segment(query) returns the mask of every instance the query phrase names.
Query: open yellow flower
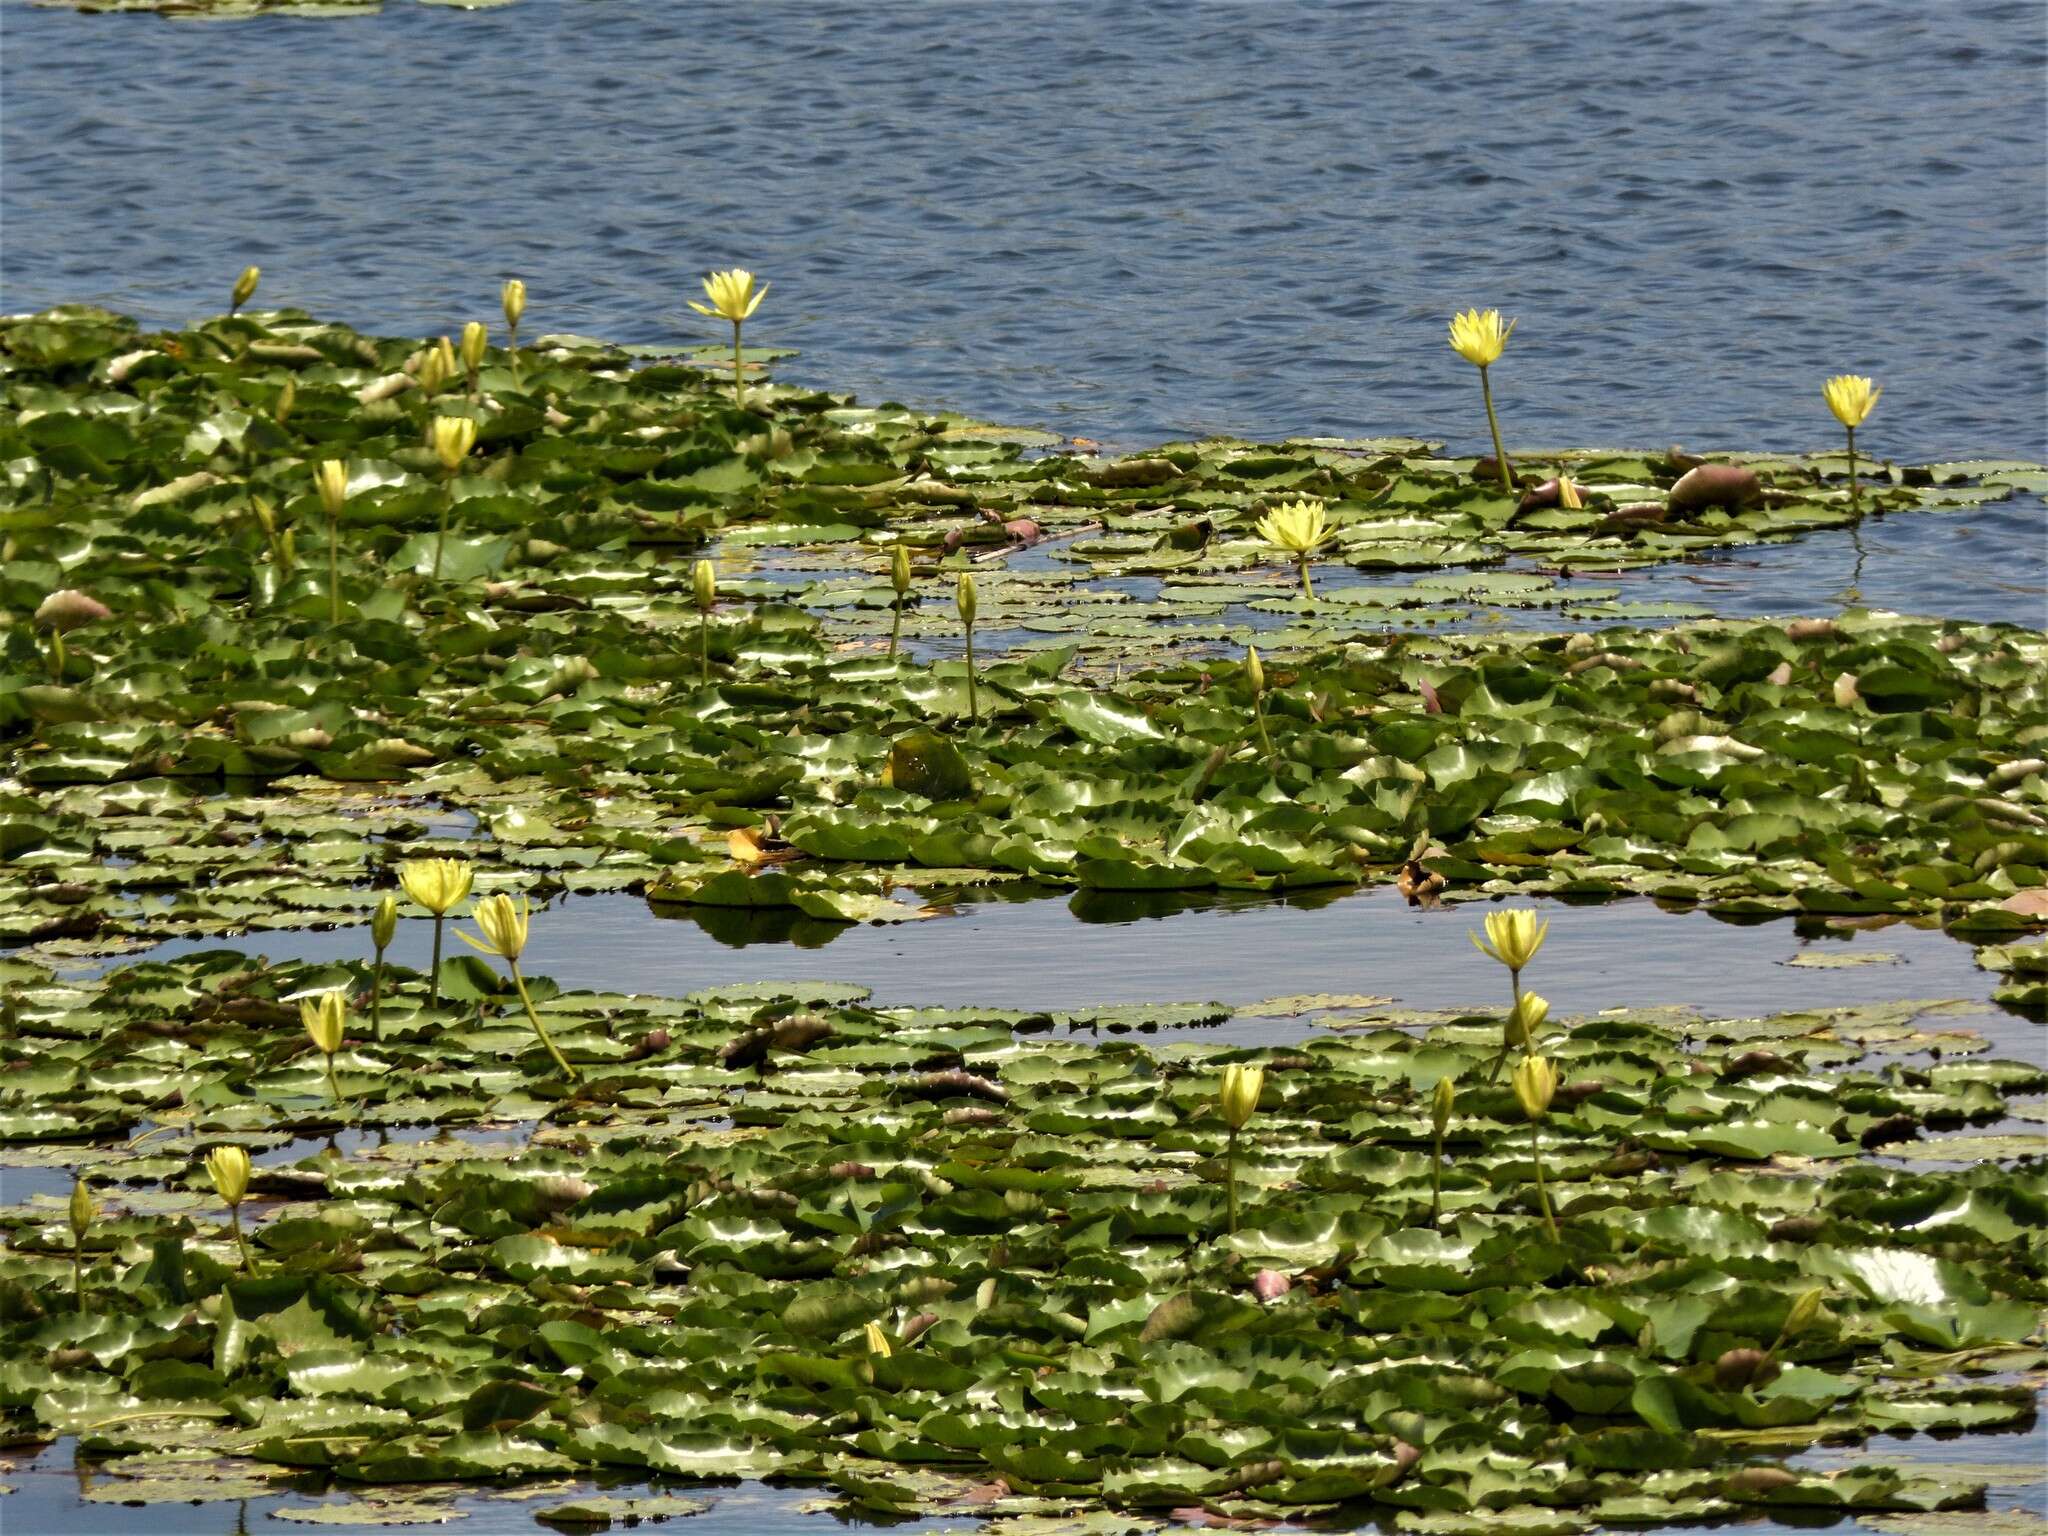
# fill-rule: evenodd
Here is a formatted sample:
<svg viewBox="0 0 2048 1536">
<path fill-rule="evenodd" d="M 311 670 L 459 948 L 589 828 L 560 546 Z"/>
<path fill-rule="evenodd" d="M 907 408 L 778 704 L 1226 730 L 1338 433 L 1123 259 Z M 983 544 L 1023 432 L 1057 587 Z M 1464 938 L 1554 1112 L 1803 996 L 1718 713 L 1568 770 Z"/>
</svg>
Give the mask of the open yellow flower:
<svg viewBox="0 0 2048 1536">
<path fill-rule="evenodd" d="M 400 885 L 410 899 L 437 917 L 445 916 L 456 905 L 468 896 L 473 884 L 473 867 L 468 861 L 457 859 L 421 859 L 404 861 L 398 869 Z"/>
<path fill-rule="evenodd" d="M 1866 376 L 1840 375 L 1827 379 L 1823 389 L 1824 399 L 1837 420 L 1846 428 L 1853 429 L 1862 425 L 1882 393 L 1882 387 L 1873 385 L 1872 379 Z"/>
<path fill-rule="evenodd" d="M 1547 935 L 1548 919 L 1538 922 L 1536 913 L 1528 908 L 1489 913 L 1484 924 L 1486 939 L 1482 940 L 1476 932 L 1469 935 L 1475 947 L 1517 974 L 1525 968 L 1540 949 Z"/>
<path fill-rule="evenodd" d="M 443 469 L 452 472 L 461 464 L 474 446 L 478 425 L 471 417 L 436 415 L 431 426 L 431 446 Z"/>
<path fill-rule="evenodd" d="M 471 915 L 484 935 L 481 940 L 459 931 L 457 936 L 477 950 L 512 961 L 519 959 L 527 943 L 531 907 L 523 895 L 515 902 L 510 896 L 500 893 L 481 898 Z"/>
<path fill-rule="evenodd" d="M 1329 530 L 1323 504 L 1314 498 L 1297 498 L 1278 504 L 1257 522 L 1255 531 L 1275 548 L 1294 556 L 1298 567 L 1305 600 L 1314 600 L 1308 567 L 1313 554 L 1328 538 Z"/>
<path fill-rule="evenodd" d="M 693 300 L 689 302 L 691 308 L 708 317 L 723 318 L 737 325 L 751 317 L 761 302 L 770 284 L 763 282 L 757 287 L 752 273 L 743 268 L 713 272 L 704 279 L 704 290 L 711 302 L 708 307 Z"/>
<path fill-rule="evenodd" d="M 300 1017 L 310 1040 L 318 1051 L 330 1057 L 338 1051 L 342 1043 L 346 1017 L 346 1007 L 343 994 L 336 989 L 300 1000 Z"/>
<path fill-rule="evenodd" d="M 1511 320 L 1503 327 L 1498 310 L 1481 311 L 1475 308 L 1453 316 L 1449 326 L 1449 343 L 1455 352 L 1480 370 L 1483 397 L 1494 448 L 1496 468 L 1503 491 L 1512 491 L 1512 482 L 1498 427 L 1497 417 L 1491 397 L 1488 368 L 1500 358 L 1517 322 Z"/>
<path fill-rule="evenodd" d="M 1449 324 L 1449 345 L 1465 360 L 1478 367 L 1485 368 L 1498 361 L 1518 321 L 1508 321 L 1504 328 L 1498 309 L 1481 310 L 1474 308 L 1453 316 Z"/>
</svg>

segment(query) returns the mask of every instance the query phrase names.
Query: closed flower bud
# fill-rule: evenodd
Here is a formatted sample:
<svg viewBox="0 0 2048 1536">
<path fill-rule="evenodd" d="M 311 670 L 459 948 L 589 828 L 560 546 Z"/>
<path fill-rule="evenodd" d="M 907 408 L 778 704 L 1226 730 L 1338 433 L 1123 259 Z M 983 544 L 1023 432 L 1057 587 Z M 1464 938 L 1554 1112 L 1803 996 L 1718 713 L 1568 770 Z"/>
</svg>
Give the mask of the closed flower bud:
<svg viewBox="0 0 2048 1536">
<path fill-rule="evenodd" d="M 889 1358 L 893 1353 L 888 1338 L 878 1323 L 870 1321 L 864 1325 L 864 1342 L 867 1353 L 872 1356 Z"/>
<path fill-rule="evenodd" d="M 1439 1079 L 1432 1094 L 1431 1118 L 1435 1136 L 1440 1139 L 1444 1136 L 1454 1108 L 1456 1093 L 1454 1080 L 1449 1075 Z"/>
<path fill-rule="evenodd" d="M 1219 1094 L 1219 1102 L 1225 1121 L 1233 1131 L 1241 1130 L 1256 1112 L 1263 1089 L 1264 1069 L 1261 1065 L 1233 1064 L 1225 1066 Z"/>
<path fill-rule="evenodd" d="M 715 567 L 710 560 L 698 560 L 694 566 L 692 581 L 694 601 L 701 612 L 709 612 L 716 602 L 717 588 Z"/>
<path fill-rule="evenodd" d="M 81 1244 L 99 1210 L 99 1205 L 91 1195 L 86 1181 L 81 1177 L 76 1177 L 69 1203 L 68 1220 L 75 1241 Z"/>
<path fill-rule="evenodd" d="M 341 991 L 330 990 L 315 997 L 300 999 L 300 1016 L 309 1038 L 316 1048 L 325 1055 L 331 1056 L 339 1050 L 343 1038 L 346 1016 L 346 1007 Z"/>
<path fill-rule="evenodd" d="M 457 936 L 481 952 L 496 955 L 509 961 L 518 961 L 526 945 L 530 914 L 529 904 L 523 895 L 516 903 L 508 895 L 496 894 L 480 899 L 471 915 L 483 934 L 482 941 L 458 930 Z"/>
<path fill-rule="evenodd" d="M 1556 1092 L 1558 1078 L 1552 1065 L 1543 1057 L 1532 1055 L 1524 1057 L 1517 1067 L 1512 1080 L 1515 1094 L 1526 1115 L 1533 1121 L 1545 1117 Z"/>
<path fill-rule="evenodd" d="M 959 575 L 956 588 L 956 604 L 963 624 L 970 627 L 974 624 L 978 607 L 976 586 L 971 572 L 962 570 Z"/>
<path fill-rule="evenodd" d="M 501 290 L 503 312 L 509 328 L 516 330 L 521 321 L 526 305 L 526 286 L 522 280 L 513 278 L 505 281 Z"/>
<path fill-rule="evenodd" d="M 1873 385 L 1872 379 L 1866 376 L 1841 375 L 1829 378 L 1823 386 L 1824 401 L 1841 424 L 1851 429 L 1861 426 L 1872 410 L 1882 392 L 1882 387 Z"/>
<path fill-rule="evenodd" d="M 1584 500 L 1579 488 L 1572 477 L 1561 475 L 1558 482 L 1559 504 L 1561 508 L 1573 510 L 1584 509 Z"/>
<path fill-rule="evenodd" d="M 345 464 L 341 460 L 328 459 L 316 464 L 313 474 L 315 487 L 326 513 L 330 519 L 338 519 L 347 499 L 348 476 Z"/>
<path fill-rule="evenodd" d="M 273 409 L 274 420 L 280 424 L 285 423 L 295 408 L 296 400 L 296 381 L 294 376 L 287 376 Z"/>
<path fill-rule="evenodd" d="M 906 594 L 911 584 L 911 563 L 908 548 L 898 543 L 891 552 L 890 576 L 891 584 L 899 598 Z"/>
<path fill-rule="evenodd" d="M 1247 648 L 1247 657 L 1245 665 L 1245 677 L 1252 694 L 1259 695 L 1265 691 L 1266 681 L 1263 666 L 1255 646 Z"/>
<path fill-rule="evenodd" d="M 1547 1001 L 1538 994 L 1524 993 L 1509 1016 L 1506 1032 L 1508 1044 L 1515 1046 L 1528 1046 L 1547 1020 L 1549 1009 Z"/>
<path fill-rule="evenodd" d="M 371 932 L 375 948 L 380 952 L 389 947 L 395 935 L 398 917 L 397 901 L 388 891 L 381 898 L 373 913 L 371 921 Z"/>
<path fill-rule="evenodd" d="M 247 1151 L 238 1145 L 227 1145 L 214 1148 L 205 1158 L 205 1166 L 210 1179 L 221 1199 L 231 1206 L 239 1205 L 247 1193 L 251 1176 L 251 1164 Z"/>
<path fill-rule="evenodd" d="M 473 320 L 464 325 L 461 335 L 460 354 L 463 368 L 473 374 L 481 367 L 488 345 L 488 330 L 482 322 Z"/>
<path fill-rule="evenodd" d="M 248 265 L 240 274 L 233 287 L 231 297 L 231 313 L 248 303 L 257 290 L 261 276 L 261 268 L 255 265 Z"/>
<path fill-rule="evenodd" d="M 1783 1336 L 1788 1339 L 1795 1337 L 1811 1329 L 1819 1317 L 1825 1296 L 1823 1289 L 1814 1287 L 1801 1294 L 1793 1303 L 1782 1330 Z"/>
<path fill-rule="evenodd" d="M 430 343 L 419 361 L 415 375 L 417 385 L 424 393 L 431 395 L 444 388 L 453 377 L 455 369 L 452 349 L 444 335 L 437 343 Z"/>
<path fill-rule="evenodd" d="M 461 416 L 435 416 L 431 428 L 431 446 L 442 467 L 451 472 L 459 466 L 474 446 L 477 427 L 473 419 Z"/>
</svg>

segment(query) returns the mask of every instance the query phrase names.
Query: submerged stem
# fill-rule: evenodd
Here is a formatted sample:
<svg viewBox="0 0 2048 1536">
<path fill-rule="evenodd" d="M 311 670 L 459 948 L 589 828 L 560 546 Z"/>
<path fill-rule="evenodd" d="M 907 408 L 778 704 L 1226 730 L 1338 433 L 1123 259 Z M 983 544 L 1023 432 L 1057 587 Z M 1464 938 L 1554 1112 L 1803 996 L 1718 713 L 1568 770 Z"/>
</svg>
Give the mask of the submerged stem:
<svg viewBox="0 0 2048 1536">
<path fill-rule="evenodd" d="M 532 1026 L 558 1068 L 568 1078 L 573 1081 L 579 1077 L 577 1070 L 569 1063 L 556 1046 L 537 1014 L 516 960 L 508 960 L 508 965 L 520 998 Z"/>
<path fill-rule="evenodd" d="M 1491 395 L 1488 368 L 1482 364 L 1479 369 L 1482 385 L 1483 398 L 1493 444 L 1497 470 L 1503 492 L 1512 492 L 1508 466 L 1499 432 L 1494 404 Z"/>
</svg>

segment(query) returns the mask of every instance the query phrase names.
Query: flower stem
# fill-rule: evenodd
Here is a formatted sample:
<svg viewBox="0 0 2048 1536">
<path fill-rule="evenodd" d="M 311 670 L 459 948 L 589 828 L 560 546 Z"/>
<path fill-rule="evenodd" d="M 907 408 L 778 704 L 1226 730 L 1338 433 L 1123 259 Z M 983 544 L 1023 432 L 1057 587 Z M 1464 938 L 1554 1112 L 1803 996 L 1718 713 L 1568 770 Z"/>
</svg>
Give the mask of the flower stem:
<svg viewBox="0 0 2048 1536">
<path fill-rule="evenodd" d="M 1226 1157 L 1226 1178 L 1228 1209 L 1228 1231 L 1232 1236 L 1238 1232 L 1239 1210 L 1236 1172 L 1237 1162 L 1238 1132 L 1234 1128 L 1229 1132 Z"/>
<path fill-rule="evenodd" d="M 381 1006 L 385 965 L 383 947 L 378 947 L 376 954 L 373 976 L 371 1006 L 373 1034 L 381 1044 L 383 1038 L 381 1028 Z"/>
<path fill-rule="evenodd" d="M 742 355 L 741 342 L 742 322 L 735 320 L 733 324 L 734 339 L 733 344 L 734 390 L 736 407 L 744 407 L 742 375 Z"/>
<path fill-rule="evenodd" d="M 1309 553 L 1305 551 L 1297 556 L 1304 600 L 1313 604 L 1314 598 L 1310 575 L 1310 560 Z"/>
<path fill-rule="evenodd" d="M 970 705 L 970 722 L 978 725 L 978 702 L 973 644 L 973 629 L 971 623 L 964 626 L 965 634 L 965 654 Z"/>
<path fill-rule="evenodd" d="M 1434 1138 L 1434 1144 L 1432 1168 L 1432 1224 L 1441 1220 L 1441 1180 L 1444 1140 L 1442 1132 L 1438 1132 Z"/>
<path fill-rule="evenodd" d="M 893 605 L 892 626 L 888 654 L 892 659 L 897 655 L 902 613 L 902 598 L 898 596 Z"/>
<path fill-rule="evenodd" d="M 1860 499 L 1856 468 L 1854 427 L 1846 427 L 1849 477 L 1849 486 L 1852 508 L 1860 508 Z"/>
<path fill-rule="evenodd" d="M 330 517 L 329 563 L 330 567 L 329 594 L 330 598 L 330 625 L 338 625 L 340 617 L 338 565 L 338 516 Z"/>
<path fill-rule="evenodd" d="M 343 1096 L 336 1077 L 334 1063 L 334 1056 L 331 1052 L 325 1056 L 327 1077 L 332 1095 L 337 1107 L 341 1106 L 343 1102 Z"/>
<path fill-rule="evenodd" d="M 82 1262 L 83 1242 L 82 1235 L 74 1235 L 73 1267 L 74 1293 L 74 1310 L 83 1313 L 82 1294 Z"/>
<path fill-rule="evenodd" d="M 444 549 L 452 500 L 452 473 L 444 477 L 443 495 L 441 503 L 432 576 L 437 581 L 441 578 Z"/>
<path fill-rule="evenodd" d="M 57 684 L 62 684 L 66 666 L 66 651 L 61 629 L 51 628 L 51 667 L 52 681 Z"/>
<path fill-rule="evenodd" d="M 700 609 L 700 683 L 708 683 L 709 673 L 708 648 L 708 612 Z"/>
<path fill-rule="evenodd" d="M 1559 1238 L 1558 1229 L 1547 1194 L 1540 1141 L 1541 1120 L 1532 1118 L 1530 1122 L 1532 1135 L 1532 1149 L 1535 1165 L 1537 1190 L 1542 1211 L 1551 1239 L 1556 1242 Z"/>
<path fill-rule="evenodd" d="M 1494 404 L 1491 395 L 1488 368 L 1482 364 L 1479 369 L 1482 385 L 1483 398 L 1493 444 L 1497 470 L 1503 492 L 1512 493 L 1508 464 L 1501 441 Z"/>
<path fill-rule="evenodd" d="M 439 1007 L 439 976 L 441 961 L 444 914 L 436 913 L 434 917 L 434 936 L 430 980 L 430 1007 Z"/>
<path fill-rule="evenodd" d="M 517 339 L 517 323 L 508 323 L 507 359 L 517 387 L 521 381 L 521 376 L 518 358 Z"/>
<path fill-rule="evenodd" d="M 1277 767 L 1277 762 L 1264 717 L 1261 695 L 1255 693 L 1253 699 L 1255 721 L 1263 750 L 1269 762 L 1269 766 Z"/>
<path fill-rule="evenodd" d="M 508 965 L 520 998 L 532 1026 L 558 1068 L 568 1078 L 573 1081 L 579 1077 L 577 1070 L 570 1064 L 557 1048 L 537 1014 L 520 971 L 517 961 L 508 959 Z"/>
<path fill-rule="evenodd" d="M 1520 1014 L 1521 989 L 1518 969 L 1511 969 L 1511 980 L 1513 1000 L 1508 1020 L 1504 1021 L 1501 1047 L 1489 1073 L 1488 1083 L 1497 1082 L 1498 1075 L 1504 1064 L 1510 1048 L 1507 1031 Z"/>
<path fill-rule="evenodd" d="M 245 1271 L 252 1276 L 256 1273 L 256 1266 L 249 1249 L 243 1227 L 240 1221 L 238 1204 L 232 1204 L 230 1208 L 231 1222 Z"/>
</svg>

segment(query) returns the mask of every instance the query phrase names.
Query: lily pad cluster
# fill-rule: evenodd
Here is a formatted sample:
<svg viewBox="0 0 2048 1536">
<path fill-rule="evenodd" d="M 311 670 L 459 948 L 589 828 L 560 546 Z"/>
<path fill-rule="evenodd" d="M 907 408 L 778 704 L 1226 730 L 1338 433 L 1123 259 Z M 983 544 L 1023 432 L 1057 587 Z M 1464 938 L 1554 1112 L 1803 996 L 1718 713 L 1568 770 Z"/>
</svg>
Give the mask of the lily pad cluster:
<svg viewBox="0 0 2048 1536">
<path fill-rule="evenodd" d="M 339 1056 L 339 1110 L 292 1006 L 305 992 L 367 985 L 363 966 L 264 966 L 218 951 L 82 982 L 13 961 L 0 1033 L 0 1134 L 80 1167 L 101 1205 L 83 1243 L 82 1310 L 71 1305 L 73 1239 L 56 1196 L 0 1210 L 0 1422 L 11 1435 L 77 1434 L 81 1452 L 145 1471 L 160 1450 L 354 1485 L 632 1472 L 685 1482 L 772 1475 L 822 1483 L 847 1510 L 1050 1517 L 1109 1506 L 1141 1522 L 1384 1512 L 1404 1531 L 1457 1533 L 1510 1515 L 1519 1530 L 1692 1523 L 1753 1508 L 1929 1511 L 1978 1505 L 1983 1481 L 1864 1460 L 1833 1474 L 1784 1465 L 1788 1451 L 1894 1432 L 2023 1426 L 2036 1410 L 2048 1227 L 2042 1164 L 1993 1135 L 2048 1087 L 2041 1067 L 1974 1056 L 1966 1036 L 1916 1033 L 1910 1008 L 1729 1021 L 1624 1011 L 1550 1024 L 1543 1045 L 1563 1083 L 1539 1136 L 1559 1235 L 1537 1214 L 1531 1125 L 1489 1067 L 1502 1035 L 1498 1016 L 1366 1021 L 1303 1045 L 1252 1050 L 1086 1038 L 987 1011 L 871 1007 L 857 988 L 737 988 L 679 1000 L 534 989 L 554 1036 L 583 1074 L 566 1086 L 487 971 L 432 1010 L 414 976 Z M 1239 1144 L 1240 1230 L 1224 1237 L 1222 1073 L 1232 1063 L 1263 1066 L 1262 1095 Z M 259 1164 L 243 1214 L 257 1268 L 244 1268 L 202 1166 L 221 1145 L 250 1148 Z M 1455 1080 L 1439 1220 L 1431 1220 L 1432 1091 Z M 319 1148 L 345 1122 L 369 1131 L 430 1122 L 445 1134 Z"/>
</svg>

